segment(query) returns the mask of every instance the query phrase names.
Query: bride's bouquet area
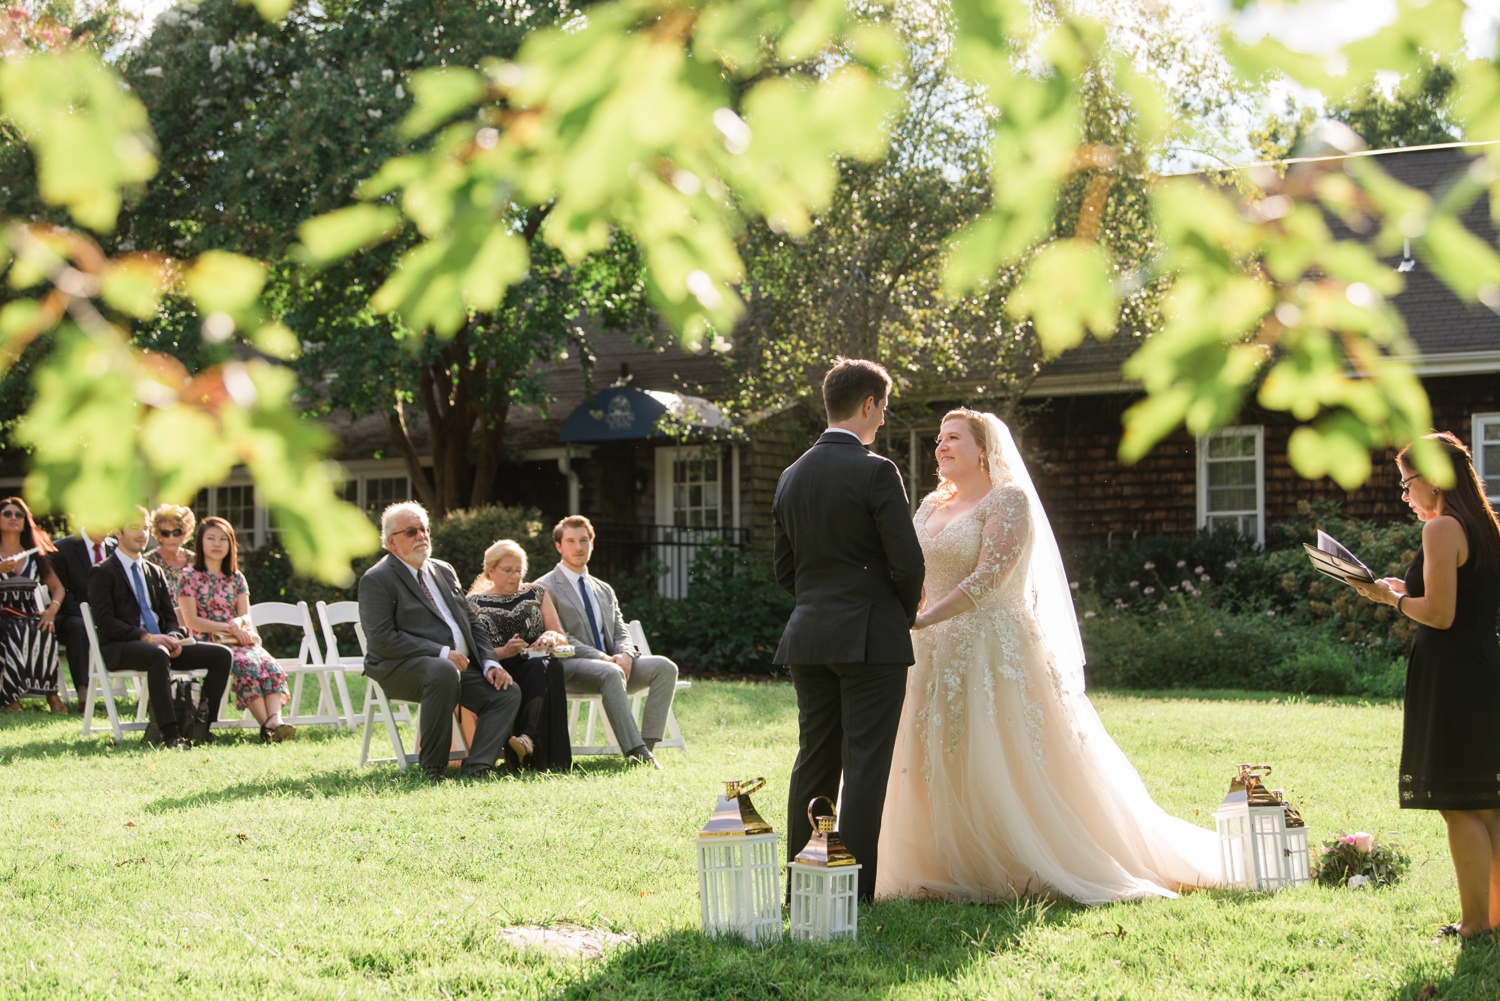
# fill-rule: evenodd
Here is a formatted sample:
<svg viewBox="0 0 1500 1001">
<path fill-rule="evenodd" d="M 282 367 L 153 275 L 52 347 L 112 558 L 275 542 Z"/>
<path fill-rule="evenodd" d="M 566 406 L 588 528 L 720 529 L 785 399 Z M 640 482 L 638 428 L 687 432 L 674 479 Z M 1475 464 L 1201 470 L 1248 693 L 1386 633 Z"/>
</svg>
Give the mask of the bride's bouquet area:
<svg viewBox="0 0 1500 1001">
<path fill-rule="evenodd" d="M 1320 886 L 1331 887 L 1347 886 L 1352 889 L 1395 885 L 1410 870 L 1411 858 L 1398 842 L 1377 842 L 1371 834 L 1360 832 L 1353 834 L 1345 834 L 1323 842 L 1323 851 L 1314 868 L 1314 876 Z"/>
</svg>

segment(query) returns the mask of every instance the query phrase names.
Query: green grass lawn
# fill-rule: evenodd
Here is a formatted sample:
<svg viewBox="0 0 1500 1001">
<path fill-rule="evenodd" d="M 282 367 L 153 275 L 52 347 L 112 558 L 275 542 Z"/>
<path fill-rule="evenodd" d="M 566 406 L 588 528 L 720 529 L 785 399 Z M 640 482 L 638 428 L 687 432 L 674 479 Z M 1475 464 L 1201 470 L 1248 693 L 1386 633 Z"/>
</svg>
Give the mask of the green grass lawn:
<svg viewBox="0 0 1500 1001">
<path fill-rule="evenodd" d="M 1494 950 L 1432 943 L 1435 928 L 1458 917 L 1454 882 L 1438 815 L 1396 810 L 1399 706 L 1216 694 L 1096 694 L 1104 721 L 1165 809 L 1207 827 L 1236 761 L 1270 762 L 1317 838 L 1347 830 L 1396 831 L 1415 857 L 1414 871 L 1400 887 L 1376 892 L 1305 888 L 1270 896 L 1223 891 L 1089 909 L 1032 901 L 1000 906 L 889 902 L 862 910 L 858 944 L 756 948 L 700 937 L 692 838 L 707 817 L 722 778 L 768 776 L 756 806 L 781 831 L 796 737 L 790 685 L 699 682 L 677 702 L 690 753 L 664 752 L 665 772 L 628 771 L 616 760 L 583 759 L 571 774 L 430 787 L 390 766 L 357 770 L 357 738 L 311 726 L 292 745 L 260 746 L 248 730 L 188 753 L 143 751 L 136 733 L 116 748 L 105 738 L 80 740 L 76 715 L 63 721 L 35 711 L 0 719 L 0 998 L 702 998 L 1414 998 L 1430 982 L 1443 1000 L 1500 997 L 1500 960 Z M 516 949 L 496 938 L 502 926 L 565 922 L 630 934 L 634 941 L 592 961 Z"/>
</svg>

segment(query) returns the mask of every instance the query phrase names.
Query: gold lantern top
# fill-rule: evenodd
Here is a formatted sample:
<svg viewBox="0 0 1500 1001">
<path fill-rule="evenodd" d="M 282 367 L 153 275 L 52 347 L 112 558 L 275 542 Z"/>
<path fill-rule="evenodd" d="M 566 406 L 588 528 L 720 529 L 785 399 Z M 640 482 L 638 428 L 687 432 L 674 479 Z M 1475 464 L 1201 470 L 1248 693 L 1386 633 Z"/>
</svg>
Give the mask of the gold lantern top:
<svg viewBox="0 0 1500 1001">
<path fill-rule="evenodd" d="M 1271 765 L 1253 764 L 1239 764 L 1222 806 L 1243 804 L 1255 807 L 1282 807 L 1285 812 L 1285 824 L 1287 828 L 1304 827 L 1305 823 L 1296 809 L 1286 801 L 1284 790 L 1267 788 L 1264 782 L 1272 773 Z"/>
<path fill-rule="evenodd" d="M 772 833 L 772 827 L 759 815 L 750 799 L 750 794 L 764 787 L 767 781 L 763 776 L 750 780 L 726 780 L 724 794 L 719 797 L 709 821 L 699 833 L 699 837 L 740 836 Z"/>
<path fill-rule="evenodd" d="M 834 802 L 825 796 L 818 796 L 809 802 L 808 817 L 814 831 L 807 845 L 795 858 L 795 862 L 818 867 L 834 867 L 856 865 L 857 861 L 844 845 L 836 828 L 836 814 Z M 829 804 L 830 815 L 814 815 L 814 808 L 820 800 Z"/>
</svg>

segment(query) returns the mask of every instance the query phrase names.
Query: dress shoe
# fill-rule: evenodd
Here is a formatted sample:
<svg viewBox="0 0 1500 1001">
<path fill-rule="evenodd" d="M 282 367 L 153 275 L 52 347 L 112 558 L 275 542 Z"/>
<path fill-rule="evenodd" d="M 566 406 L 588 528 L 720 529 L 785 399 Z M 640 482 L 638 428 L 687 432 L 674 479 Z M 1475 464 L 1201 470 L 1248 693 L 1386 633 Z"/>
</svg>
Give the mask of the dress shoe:
<svg viewBox="0 0 1500 1001">
<path fill-rule="evenodd" d="M 663 770 L 662 766 L 650 751 L 642 747 L 633 752 L 626 758 L 628 766 L 648 766 L 656 770 Z"/>
<path fill-rule="evenodd" d="M 69 710 L 68 705 L 58 695 L 49 695 L 47 698 L 50 710 L 53 714 L 62 715 L 68 714 Z"/>
</svg>

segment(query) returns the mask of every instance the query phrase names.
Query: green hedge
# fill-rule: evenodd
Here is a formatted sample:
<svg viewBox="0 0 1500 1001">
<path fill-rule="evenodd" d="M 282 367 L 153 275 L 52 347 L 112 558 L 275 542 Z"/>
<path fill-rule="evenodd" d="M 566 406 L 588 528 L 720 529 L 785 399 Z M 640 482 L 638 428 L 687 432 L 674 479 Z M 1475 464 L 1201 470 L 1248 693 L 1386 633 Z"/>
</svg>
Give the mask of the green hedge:
<svg viewBox="0 0 1500 1001">
<path fill-rule="evenodd" d="M 484 549 L 501 538 L 512 538 L 521 544 L 528 554 L 528 580 L 552 569 L 559 558 L 539 512 L 533 508 L 510 508 L 499 505 L 452 512 L 432 526 L 433 555 L 454 565 L 464 589 L 482 569 Z M 355 600 L 358 577 L 385 554 L 380 550 L 353 562 L 354 582 L 346 587 L 336 587 L 294 574 L 289 560 L 280 548 L 273 546 L 242 554 L 241 564 L 248 581 L 252 601 L 307 601 L 311 607 L 317 601 Z"/>
</svg>

